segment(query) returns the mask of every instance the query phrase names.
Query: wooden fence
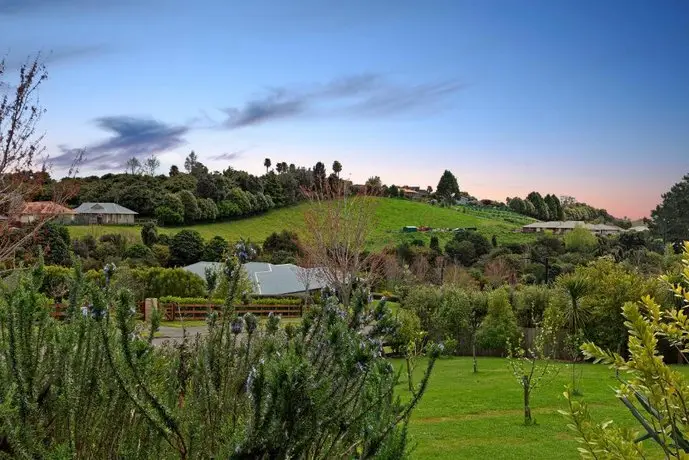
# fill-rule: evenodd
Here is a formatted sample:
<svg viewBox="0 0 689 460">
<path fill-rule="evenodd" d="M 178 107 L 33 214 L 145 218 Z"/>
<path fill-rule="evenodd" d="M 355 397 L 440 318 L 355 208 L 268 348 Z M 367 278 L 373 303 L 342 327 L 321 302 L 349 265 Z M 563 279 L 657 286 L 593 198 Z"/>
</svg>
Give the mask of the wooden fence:
<svg viewBox="0 0 689 460">
<path fill-rule="evenodd" d="M 222 305 L 206 304 L 184 304 L 166 303 L 159 306 L 163 314 L 165 320 L 170 321 L 183 319 L 188 320 L 204 320 L 210 312 L 214 311 L 219 313 L 222 309 Z M 235 310 L 237 314 L 251 313 L 257 316 L 266 316 L 272 313 L 287 318 L 294 318 L 301 317 L 303 310 L 303 304 L 293 305 L 266 305 L 250 304 L 248 305 L 236 305 Z"/>
</svg>

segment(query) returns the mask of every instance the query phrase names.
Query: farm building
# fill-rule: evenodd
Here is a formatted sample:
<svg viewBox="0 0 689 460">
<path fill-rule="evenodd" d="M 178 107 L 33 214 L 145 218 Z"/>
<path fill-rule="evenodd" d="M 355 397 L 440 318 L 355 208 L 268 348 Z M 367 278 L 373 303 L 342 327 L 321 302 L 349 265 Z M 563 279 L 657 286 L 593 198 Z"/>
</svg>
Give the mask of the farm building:
<svg viewBox="0 0 689 460">
<path fill-rule="evenodd" d="M 247 262 L 243 266 L 254 287 L 254 293 L 260 295 L 278 295 L 299 294 L 305 292 L 304 278 L 309 277 L 309 291 L 316 291 L 326 287 L 327 283 L 318 268 L 304 268 L 291 264 L 282 264 L 278 265 L 259 262 Z M 223 269 L 224 264 L 219 262 L 199 262 L 182 268 L 205 279 L 205 272 L 207 268 L 219 271 Z"/>
<path fill-rule="evenodd" d="M 73 220 L 75 212 L 71 209 L 65 207 L 57 203 L 50 201 L 39 201 L 35 202 L 29 202 L 25 203 L 18 216 L 15 218 L 18 222 L 26 224 L 48 219 L 53 219 L 58 222 L 63 223 L 71 223 Z"/>
<path fill-rule="evenodd" d="M 562 234 L 580 227 L 585 228 L 596 234 L 607 235 L 619 233 L 624 230 L 620 227 L 602 224 L 589 224 L 582 221 L 550 221 L 548 222 L 537 222 L 525 225 L 521 228 L 523 233 L 534 233 L 548 231 L 557 234 Z"/>
<path fill-rule="evenodd" d="M 115 203 L 83 203 L 74 210 L 76 213 L 76 222 L 82 224 L 135 224 L 135 217 L 138 213 Z"/>
</svg>

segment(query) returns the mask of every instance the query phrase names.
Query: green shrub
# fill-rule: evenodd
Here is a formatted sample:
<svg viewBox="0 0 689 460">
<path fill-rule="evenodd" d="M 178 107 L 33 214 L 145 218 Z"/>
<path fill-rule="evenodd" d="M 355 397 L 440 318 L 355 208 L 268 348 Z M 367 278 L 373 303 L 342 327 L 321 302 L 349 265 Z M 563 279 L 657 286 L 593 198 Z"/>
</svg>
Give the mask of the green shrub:
<svg viewBox="0 0 689 460">
<path fill-rule="evenodd" d="M 495 350 L 505 351 L 508 345 L 517 346 L 520 339 L 520 334 L 514 314 L 509 299 L 508 292 L 504 289 L 498 289 L 490 293 L 488 297 L 488 312 L 484 320 L 479 332 L 478 340 L 481 346 Z"/>
</svg>

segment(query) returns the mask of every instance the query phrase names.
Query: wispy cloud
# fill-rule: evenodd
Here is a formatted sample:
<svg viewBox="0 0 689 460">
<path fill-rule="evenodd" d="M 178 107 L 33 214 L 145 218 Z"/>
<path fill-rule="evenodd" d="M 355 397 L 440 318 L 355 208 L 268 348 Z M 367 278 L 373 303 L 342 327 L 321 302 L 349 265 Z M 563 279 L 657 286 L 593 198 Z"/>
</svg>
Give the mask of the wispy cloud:
<svg viewBox="0 0 689 460">
<path fill-rule="evenodd" d="M 392 116 L 422 109 L 434 108 L 461 89 L 462 85 L 454 81 L 410 85 L 396 84 L 376 74 L 362 74 L 337 79 L 325 84 L 313 85 L 301 89 L 282 87 L 269 89 L 266 94 L 248 101 L 242 106 L 223 109 L 227 117 L 221 125 L 229 129 L 235 129 L 287 118 L 294 118 L 316 112 L 320 116 L 338 116 L 369 117 Z"/>
<path fill-rule="evenodd" d="M 217 161 L 221 160 L 225 160 L 230 161 L 240 158 L 241 156 L 246 150 L 238 150 L 240 151 L 228 152 L 219 154 L 211 156 L 208 158 L 211 160 Z"/>
<path fill-rule="evenodd" d="M 186 143 L 185 135 L 189 132 L 189 127 L 171 125 L 149 118 L 140 118 L 125 116 L 112 116 L 108 117 L 102 117 L 95 120 L 96 125 L 112 134 L 107 140 L 85 147 L 86 155 L 83 165 L 96 170 L 109 170 L 122 168 L 128 159 L 132 157 L 140 157 L 167 152 Z M 75 150 L 67 146 L 60 146 L 62 154 L 51 159 L 51 163 L 57 167 L 63 167 L 71 163 Z"/>
</svg>

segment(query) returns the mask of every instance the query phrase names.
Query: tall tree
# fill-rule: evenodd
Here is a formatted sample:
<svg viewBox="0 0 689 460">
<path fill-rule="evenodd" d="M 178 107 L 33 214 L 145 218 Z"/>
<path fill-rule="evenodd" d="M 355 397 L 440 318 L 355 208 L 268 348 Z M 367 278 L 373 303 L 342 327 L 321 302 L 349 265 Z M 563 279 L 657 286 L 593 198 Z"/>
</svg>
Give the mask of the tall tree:
<svg viewBox="0 0 689 460">
<path fill-rule="evenodd" d="M 338 180 L 340 176 L 340 172 L 342 171 L 342 166 L 340 162 L 336 160 L 333 163 L 332 167 L 333 171 L 337 176 Z"/>
<path fill-rule="evenodd" d="M 531 202 L 534 206 L 535 210 L 535 217 L 541 220 L 550 220 L 550 214 L 548 208 L 545 201 L 542 196 L 537 192 L 533 191 L 527 196 L 527 200 Z"/>
<path fill-rule="evenodd" d="M 176 165 L 172 165 L 169 171 L 169 176 L 172 177 L 179 175 L 179 169 Z"/>
<path fill-rule="evenodd" d="M 188 172 L 186 173 L 191 173 L 195 166 L 198 161 L 198 158 L 195 152 L 192 150 L 188 156 L 186 158 L 184 164 L 184 169 Z"/>
<path fill-rule="evenodd" d="M 438 184 L 436 188 L 436 195 L 446 202 L 451 201 L 454 196 L 459 194 L 460 191 L 457 179 L 449 170 L 445 170 L 440 179 Z"/>
<path fill-rule="evenodd" d="M 319 193 L 323 193 L 325 188 L 326 182 L 326 169 L 324 164 L 320 161 L 316 163 L 313 169 L 313 174 L 314 182 L 316 189 Z"/>
<path fill-rule="evenodd" d="M 678 241 L 689 240 L 689 174 L 686 174 L 680 182 L 674 184 L 668 192 L 662 195 L 662 202 L 651 213 L 652 222 L 651 220 L 650 230 L 657 236 L 663 239 L 664 242 L 674 242 Z"/>
<path fill-rule="evenodd" d="M 142 166 L 140 161 L 135 157 L 131 157 L 133 158 L 128 159 L 125 164 L 126 168 L 126 172 L 132 174 L 132 175 L 139 174 L 140 174 L 142 170 Z"/>
<path fill-rule="evenodd" d="M 564 212 L 559 199 L 553 194 L 549 194 L 545 196 L 544 200 L 548 208 L 549 214 L 551 220 L 564 220 Z"/>
<path fill-rule="evenodd" d="M 266 169 L 266 175 L 269 171 L 270 166 L 271 168 L 271 162 L 270 158 L 265 158 L 264 162 L 263 164 Z"/>
<path fill-rule="evenodd" d="M 160 160 L 154 155 L 152 155 L 146 159 L 144 164 L 144 168 L 147 174 L 154 177 L 157 170 L 160 166 Z"/>
</svg>

